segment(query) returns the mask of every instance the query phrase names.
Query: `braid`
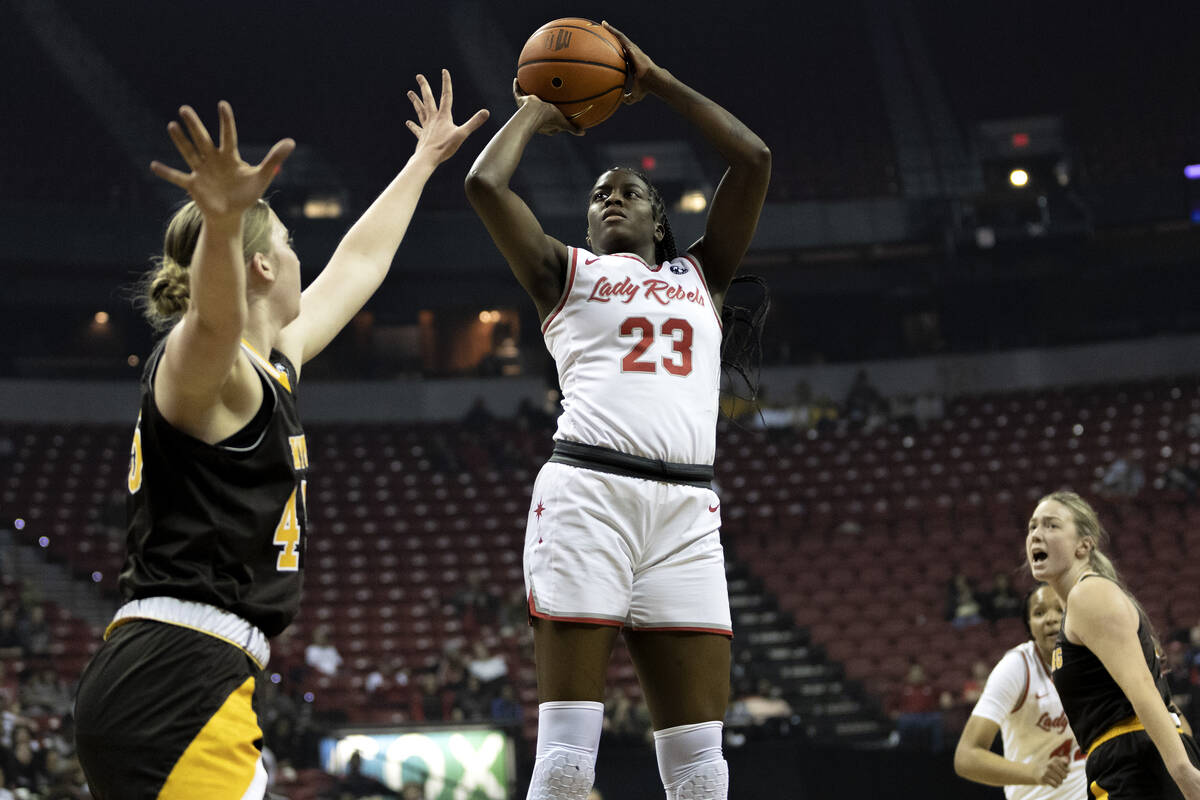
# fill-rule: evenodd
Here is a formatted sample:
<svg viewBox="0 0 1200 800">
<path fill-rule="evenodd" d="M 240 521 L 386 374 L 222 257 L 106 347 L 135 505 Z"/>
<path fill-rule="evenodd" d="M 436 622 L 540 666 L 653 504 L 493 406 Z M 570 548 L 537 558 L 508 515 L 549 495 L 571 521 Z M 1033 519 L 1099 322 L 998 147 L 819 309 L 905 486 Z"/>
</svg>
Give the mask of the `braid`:
<svg viewBox="0 0 1200 800">
<path fill-rule="evenodd" d="M 754 304 L 743 306 L 726 301 L 722 308 L 721 315 L 724 332 L 721 347 L 721 365 L 729 392 L 736 398 L 754 403 L 757 399 L 760 387 L 761 364 L 763 354 L 762 339 L 766 318 L 770 309 L 770 292 L 765 280 L 756 274 L 734 277 L 730 288 L 737 284 L 751 284 L 761 290 L 762 295 Z M 741 394 L 738 390 L 739 383 L 747 388 L 748 395 Z"/>
</svg>

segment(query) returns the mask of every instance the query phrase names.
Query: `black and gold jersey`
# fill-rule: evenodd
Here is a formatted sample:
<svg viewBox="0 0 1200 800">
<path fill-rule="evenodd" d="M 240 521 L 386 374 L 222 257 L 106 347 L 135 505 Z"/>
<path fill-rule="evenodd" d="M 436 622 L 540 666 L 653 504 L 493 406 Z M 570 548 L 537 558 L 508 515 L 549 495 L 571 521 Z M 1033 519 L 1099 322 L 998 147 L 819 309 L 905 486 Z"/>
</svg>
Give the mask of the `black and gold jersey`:
<svg viewBox="0 0 1200 800">
<path fill-rule="evenodd" d="M 1086 646 L 1070 643 L 1060 630 L 1052 657 L 1053 681 L 1077 740 L 1086 751 L 1099 736 L 1113 727 L 1136 716 L 1133 706 L 1098 657 Z M 1165 704 L 1170 707 L 1170 697 L 1151 633 L 1151 627 L 1144 613 L 1140 612 L 1140 619 L 1137 634 L 1144 659 Z M 1084 578 L 1102 576 L 1088 575 Z"/>
<path fill-rule="evenodd" d="M 234 613 L 273 637 L 287 627 L 299 609 L 307 525 L 306 502 L 308 459 L 306 442 L 297 409 L 295 368 L 282 353 L 273 350 L 268 361 L 243 341 L 243 352 L 252 362 L 264 385 L 261 410 L 241 431 L 218 444 L 207 444 L 173 427 L 158 412 L 152 383 L 165 346 L 165 338 L 153 351 L 142 376 L 140 413 L 134 434 L 129 473 L 127 557 L 118 583 L 125 600 L 164 596 L 206 603 Z"/>
</svg>

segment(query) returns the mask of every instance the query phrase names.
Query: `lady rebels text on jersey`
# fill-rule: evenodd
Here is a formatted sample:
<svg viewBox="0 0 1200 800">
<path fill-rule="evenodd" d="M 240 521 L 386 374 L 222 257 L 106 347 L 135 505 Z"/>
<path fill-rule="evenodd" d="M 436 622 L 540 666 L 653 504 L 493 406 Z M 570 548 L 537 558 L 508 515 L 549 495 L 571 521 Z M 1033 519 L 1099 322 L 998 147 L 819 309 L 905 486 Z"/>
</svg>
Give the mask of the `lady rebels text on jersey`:
<svg viewBox="0 0 1200 800">
<path fill-rule="evenodd" d="M 598 255 L 571 246 L 564 293 L 542 327 L 546 345 L 557 363 L 564 404 L 555 439 L 577 442 L 673 463 L 708 464 L 713 463 L 720 376 L 721 321 L 698 262 L 689 254 L 654 266 L 631 254 Z"/>
<path fill-rule="evenodd" d="M 1086 796 L 1085 757 L 1076 741 L 1051 678 L 1031 640 L 1009 650 L 993 670 L 972 714 L 993 721 L 1000 726 L 1005 758 L 1022 763 L 1043 764 L 1051 758 L 1070 758 L 1069 774 L 1059 787 L 1025 785 L 1004 787 L 1008 800 L 1050 800 L 1054 798 L 1082 798 Z"/>
</svg>

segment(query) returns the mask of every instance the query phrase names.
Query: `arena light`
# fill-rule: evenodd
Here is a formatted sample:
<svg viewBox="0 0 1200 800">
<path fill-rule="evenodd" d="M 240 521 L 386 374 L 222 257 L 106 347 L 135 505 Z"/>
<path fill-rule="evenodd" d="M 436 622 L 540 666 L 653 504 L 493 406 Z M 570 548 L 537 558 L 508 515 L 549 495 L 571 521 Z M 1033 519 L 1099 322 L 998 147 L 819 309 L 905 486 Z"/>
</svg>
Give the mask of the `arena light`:
<svg viewBox="0 0 1200 800">
<path fill-rule="evenodd" d="M 1028 133 L 1022 132 L 1017 132 L 1012 134 L 1011 139 L 1012 146 L 1015 148 L 1025 148 L 1029 146 L 1030 142 L 1030 137 Z"/>
<path fill-rule="evenodd" d="M 335 196 L 315 195 L 306 200 L 303 207 L 303 214 L 305 218 L 314 219 L 338 219 L 344 214 L 344 208 L 341 199 Z"/>
<path fill-rule="evenodd" d="M 1010 182 L 1013 186 L 1018 188 L 1026 186 L 1029 180 L 1029 174 L 1024 170 L 1019 168 L 1011 171 L 1009 178 Z"/>
<path fill-rule="evenodd" d="M 95 323 L 99 325 L 105 325 L 109 322 L 110 316 L 107 312 L 102 310 L 95 313 L 93 318 Z"/>
<path fill-rule="evenodd" d="M 707 206 L 707 199 L 702 191 L 688 191 L 683 194 L 679 202 L 679 209 L 684 212 L 689 213 L 699 213 L 705 210 Z"/>
<path fill-rule="evenodd" d="M 1185 177 L 1190 180 L 1200 180 L 1200 163 L 1196 164 L 1185 165 L 1184 172 Z"/>
</svg>

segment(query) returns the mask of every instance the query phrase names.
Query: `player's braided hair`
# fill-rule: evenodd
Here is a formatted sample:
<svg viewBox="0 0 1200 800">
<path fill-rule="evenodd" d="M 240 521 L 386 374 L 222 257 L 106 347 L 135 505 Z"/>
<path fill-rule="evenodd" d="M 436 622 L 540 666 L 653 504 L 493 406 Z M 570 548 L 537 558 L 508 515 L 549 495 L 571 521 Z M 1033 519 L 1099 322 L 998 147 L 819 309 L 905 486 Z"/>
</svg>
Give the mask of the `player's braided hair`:
<svg viewBox="0 0 1200 800">
<path fill-rule="evenodd" d="M 757 275 L 745 275 L 733 278 L 721 311 L 723 334 L 721 349 L 721 364 L 727 390 L 733 397 L 753 403 L 757 400 L 760 386 L 760 377 L 763 352 L 762 340 L 765 323 L 771 304 L 769 287 L 764 279 Z M 752 299 L 745 305 L 729 301 L 729 292 L 739 285 L 756 287 L 762 294 L 756 299 Z"/>
</svg>

